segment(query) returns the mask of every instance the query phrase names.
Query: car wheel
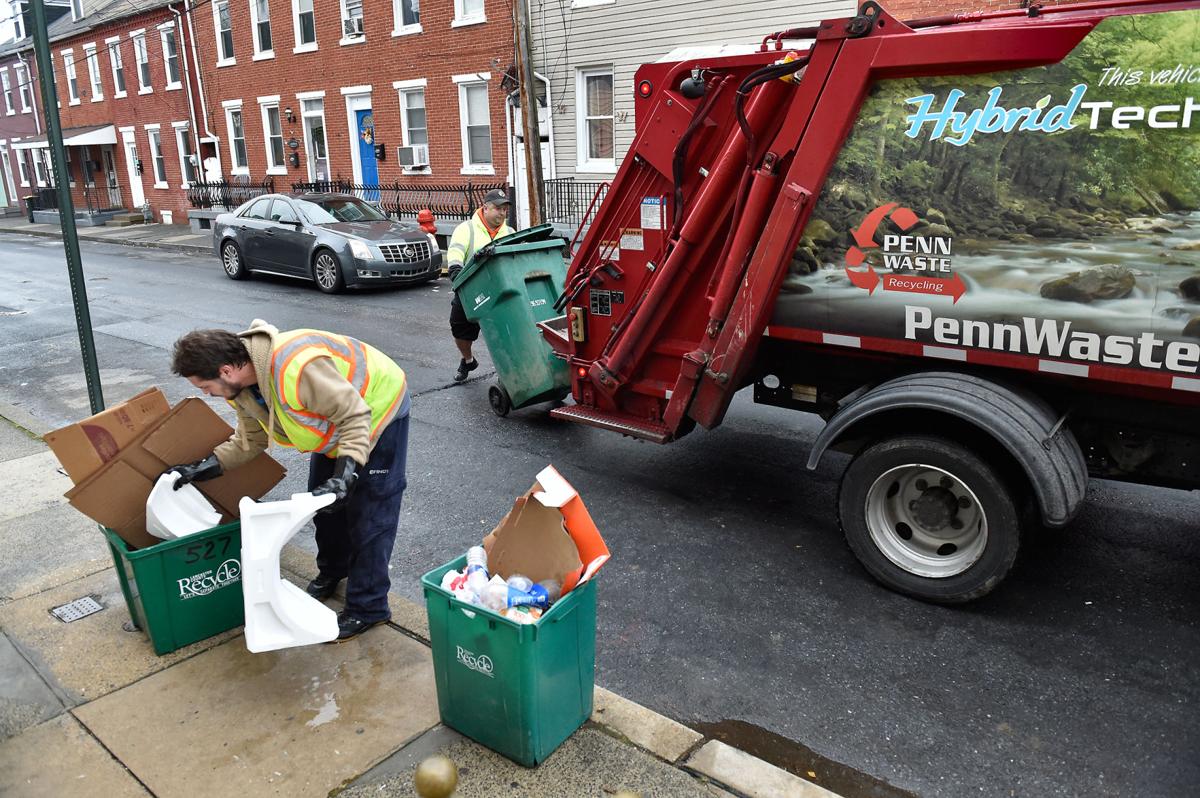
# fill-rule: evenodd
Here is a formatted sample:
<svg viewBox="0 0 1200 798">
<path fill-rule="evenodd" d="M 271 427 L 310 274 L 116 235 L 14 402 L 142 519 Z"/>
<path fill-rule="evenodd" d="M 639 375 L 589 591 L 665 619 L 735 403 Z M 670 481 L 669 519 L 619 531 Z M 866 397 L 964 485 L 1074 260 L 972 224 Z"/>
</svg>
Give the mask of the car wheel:
<svg viewBox="0 0 1200 798">
<path fill-rule="evenodd" d="M 840 523 L 850 548 L 868 572 L 887 587 L 913 597 L 937 603 L 962 603 L 986 595 L 1004 579 L 1015 562 L 1021 544 L 1022 516 L 1017 495 L 996 469 L 964 446 L 946 439 L 913 435 L 884 440 L 867 447 L 855 457 L 842 478 L 838 501 Z"/>
<path fill-rule="evenodd" d="M 239 247 L 234 241 L 226 241 L 221 248 L 221 261 L 224 273 L 232 280 L 242 280 L 249 276 L 249 271 L 246 266 Z"/>
<path fill-rule="evenodd" d="M 334 294 L 342 292 L 345 287 L 344 278 L 342 274 L 340 262 L 333 252 L 322 249 L 316 254 L 313 264 L 313 278 L 320 290 L 325 293 Z"/>
</svg>

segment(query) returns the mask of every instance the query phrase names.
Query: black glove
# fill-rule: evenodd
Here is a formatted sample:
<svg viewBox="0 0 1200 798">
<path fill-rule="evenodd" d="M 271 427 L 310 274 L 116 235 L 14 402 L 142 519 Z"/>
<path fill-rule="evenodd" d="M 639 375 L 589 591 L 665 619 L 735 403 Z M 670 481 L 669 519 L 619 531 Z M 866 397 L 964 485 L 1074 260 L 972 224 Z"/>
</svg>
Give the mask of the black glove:
<svg viewBox="0 0 1200 798">
<path fill-rule="evenodd" d="M 213 479 L 222 475 L 223 471 L 215 453 L 202 460 L 189 464 L 171 466 L 164 473 L 176 472 L 181 475 L 174 485 L 175 491 L 189 483 Z"/>
<path fill-rule="evenodd" d="M 332 476 L 312 490 L 312 495 L 316 496 L 328 494 L 333 494 L 336 498 L 334 503 L 322 509 L 321 512 L 327 512 L 343 504 L 352 493 L 358 477 L 357 473 L 358 465 L 353 459 L 347 456 L 341 456 L 337 458 Z"/>
</svg>

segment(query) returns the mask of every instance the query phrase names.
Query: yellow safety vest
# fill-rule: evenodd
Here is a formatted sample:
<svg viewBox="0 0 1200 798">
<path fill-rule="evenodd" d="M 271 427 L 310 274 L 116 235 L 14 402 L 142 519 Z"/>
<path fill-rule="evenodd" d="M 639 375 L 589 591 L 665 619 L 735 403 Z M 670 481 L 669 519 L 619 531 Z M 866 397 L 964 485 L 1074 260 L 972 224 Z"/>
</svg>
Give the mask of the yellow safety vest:
<svg viewBox="0 0 1200 798">
<path fill-rule="evenodd" d="M 470 219 L 456 227 L 447 250 L 448 265 L 464 265 L 475 254 L 477 239 L 482 245 L 512 233 L 513 229 L 505 222 L 499 227 L 493 237 L 482 220 L 480 211 L 476 211 Z"/>
<path fill-rule="evenodd" d="M 300 400 L 299 381 L 304 367 L 316 357 L 329 357 L 342 375 L 354 386 L 371 410 L 371 440 L 375 439 L 381 431 L 380 425 L 403 400 L 406 392 L 405 372 L 385 354 L 354 338 L 311 329 L 299 329 L 278 333 L 271 356 L 272 396 L 275 417 L 286 434 L 286 440 L 269 431 L 280 444 L 294 447 L 301 451 L 332 454 L 338 445 L 339 431 L 329 419 L 304 408 Z"/>
</svg>

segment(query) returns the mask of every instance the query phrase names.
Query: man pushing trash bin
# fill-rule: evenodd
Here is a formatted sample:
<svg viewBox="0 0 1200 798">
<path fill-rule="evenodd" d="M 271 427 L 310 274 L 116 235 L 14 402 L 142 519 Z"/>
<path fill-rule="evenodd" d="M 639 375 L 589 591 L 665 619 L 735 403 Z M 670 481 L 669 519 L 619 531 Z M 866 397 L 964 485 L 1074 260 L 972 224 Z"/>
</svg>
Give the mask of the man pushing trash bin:
<svg viewBox="0 0 1200 798">
<path fill-rule="evenodd" d="M 206 394 L 226 399 L 237 411 L 237 430 L 206 459 L 168 469 L 182 475 L 175 486 L 210 479 L 253 459 L 274 441 L 311 454 L 307 487 L 316 495 L 333 493 L 337 500 L 315 517 L 318 576 L 307 585 L 307 594 L 322 600 L 332 597 L 340 580 L 347 578 L 345 610 L 338 615 L 338 641 L 347 640 L 390 618 L 387 598 L 390 587 L 388 565 L 396 536 L 405 478 L 410 403 L 403 370 L 384 354 L 357 339 L 312 329 L 283 331 L 256 319 L 246 331 L 236 334 L 220 329 L 196 330 L 181 337 L 174 345 L 172 369 Z"/>
<path fill-rule="evenodd" d="M 452 235 L 447 251 L 448 273 L 452 282 L 476 251 L 493 240 L 515 232 L 505 223 L 511 201 L 504 189 L 493 189 L 486 194 L 481 207 L 467 220 L 458 225 Z M 450 325 L 453 338 L 461 356 L 460 363 L 454 377 L 455 382 L 464 382 L 470 372 L 479 367 L 472 351 L 474 341 L 478 338 L 480 331 L 479 325 L 468 320 L 458 297 L 454 292 L 451 302 Z"/>
</svg>

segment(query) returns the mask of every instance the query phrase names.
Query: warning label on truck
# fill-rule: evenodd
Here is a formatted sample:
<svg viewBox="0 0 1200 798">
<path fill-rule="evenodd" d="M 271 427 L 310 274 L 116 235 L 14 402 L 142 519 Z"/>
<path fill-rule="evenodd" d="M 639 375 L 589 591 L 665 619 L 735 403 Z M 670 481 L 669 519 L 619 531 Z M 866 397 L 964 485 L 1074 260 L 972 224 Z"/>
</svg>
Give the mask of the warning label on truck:
<svg viewBox="0 0 1200 798">
<path fill-rule="evenodd" d="M 1105 18 L 1059 63 L 1021 70 L 885 80 L 873 86 L 821 192 L 775 305 L 770 328 L 808 330 L 875 342 L 906 341 L 927 345 L 944 357 L 951 347 L 978 351 L 978 357 L 1016 356 L 1063 361 L 1064 373 L 1097 376 L 1083 366 L 1099 364 L 1153 372 L 1131 378 L 1145 382 L 1164 374 L 1192 378 L 1200 372 L 1200 94 L 1200 10 Z M 1195 379 L 1177 379 L 1169 384 L 1189 390 Z"/>
<path fill-rule="evenodd" d="M 645 230 L 658 230 L 663 229 L 663 216 L 664 206 L 662 197 L 647 197 L 642 200 L 641 207 L 641 227 Z"/>
<path fill-rule="evenodd" d="M 621 248 L 632 251 L 640 251 L 644 250 L 644 243 L 643 230 L 636 228 L 623 228 L 621 232 L 620 243 Z"/>
</svg>

